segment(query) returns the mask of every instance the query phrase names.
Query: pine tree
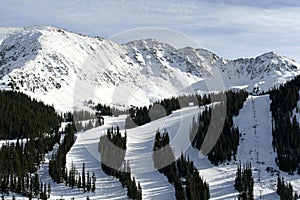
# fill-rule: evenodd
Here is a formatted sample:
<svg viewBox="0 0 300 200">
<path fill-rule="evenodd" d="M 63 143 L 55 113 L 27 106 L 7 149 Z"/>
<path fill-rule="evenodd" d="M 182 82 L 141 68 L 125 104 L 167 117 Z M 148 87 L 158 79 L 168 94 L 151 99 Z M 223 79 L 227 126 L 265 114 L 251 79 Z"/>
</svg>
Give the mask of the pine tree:
<svg viewBox="0 0 300 200">
<path fill-rule="evenodd" d="M 48 194 L 48 198 L 50 198 L 51 191 L 51 187 L 49 182 L 48 185 L 48 189 L 47 190 Z"/>
<path fill-rule="evenodd" d="M 33 187 L 34 195 L 37 196 L 38 196 L 39 192 L 39 185 L 40 187 L 39 181 L 39 177 L 37 173 L 35 173 L 34 176 L 34 180 Z"/>
<path fill-rule="evenodd" d="M 241 191 L 242 189 L 242 176 L 241 167 L 241 163 L 240 163 L 237 168 L 236 179 L 235 177 L 235 182 L 234 186 L 236 190 Z"/>
<path fill-rule="evenodd" d="M 77 187 L 80 188 L 82 187 L 81 178 L 81 176 L 79 176 L 78 179 Z"/>
<path fill-rule="evenodd" d="M 96 177 L 93 171 L 92 180 L 92 192 L 94 193 L 96 189 Z"/>
<path fill-rule="evenodd" d="M 83 163 L 82 170 L 82 186 L 85 193 L 86 190 L 86 186 L 85 173 L 85 163 Z"/>
<path fill-rule="evenodd" d="M 87 186 L 87 191 L 90 192 L 91 186 L 90 179 L 89 170 L 87 173 L 87 184 L 86 188 Z"/>
<path fill-rule="evenodd" d="M 137 200 L 142 200 L 142 189 L 139 181 L 138 183 L 137 196 Z"/>
</svg>

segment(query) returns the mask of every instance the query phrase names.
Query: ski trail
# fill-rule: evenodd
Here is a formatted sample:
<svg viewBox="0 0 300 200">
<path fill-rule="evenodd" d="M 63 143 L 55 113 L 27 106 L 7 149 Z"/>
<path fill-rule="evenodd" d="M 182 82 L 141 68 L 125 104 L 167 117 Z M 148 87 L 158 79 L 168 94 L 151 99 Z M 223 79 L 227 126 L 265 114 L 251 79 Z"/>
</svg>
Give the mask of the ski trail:
<svg viewBox="0 0 300 200">
<path fill-rule="evenodd" d="M 175 199 L 175 193 L 174 186 L 168 182 L 167 177 L 157 171 L 154 167 L 152 156 L 152 150 L 153 150 L 155 134 L 158 129 L 162 131 L 165 129 L 168 131 L 170 138 L 170 144 L 173 148 L 176 157 L 180 156 L 181 151 L 185 150 L 184 148 L 189 146 L 189 133 L 193 117 L 197 116 L 200 110 L 198 107 L 189 107 L 172 113 L 172 114 L 164 118 L 157 120 L 139 127 L 127 130 L 128 143 L 127 144 L 126 160 L 129 160 L 132 174 L 136 179 L 136 181 L 140 181 L 143 195 L 143 199 Z"/>
<path fill-rule="evenodd" d="M 41 167 L 38 173 L 40 177 L 43 182 L 51 184 L 51 199 L 59 199 L 57 198 L 71 199 L 72 198 L 85 200 L 88 195 L 90 199 L 128 199 L 126 189 L 123 188 L 121 184 L 116 178 L 107 175 L 103 172 L 101 168 L 100 155 L 98 152 L 98 145 L 101 134 L 106 133 L 107 128 L 111 127 L 113 124 L 117 123 L 121 126 L 124 126 L 122 122 L 124 120 L 124 116 L 116 118 L 105 118 L 105 126 L 95 128 L 84 132 L 80 132 L 76 134 L 76 140 L 74 144 L 70 150 L 67 155 L 67 161 L 66 166 L 69 170 L 73 161 L 73 163 L 80 174 L 82 171 L 82 163 L 85 162 L 85 168 L 86 174 L 89 170 L 91 178 L 93 171 L 97 179 L 96 182 L 96 189 L 95 193 L 89 192 L 84 193 L 82 189 L 79 190 L 76 188 L 73 189 L 65 185 L 64 183 L 60 184 L 53 182 L 49 174 L 49 160 L 51 157 L 52 153 L 56 151 L 58 147 L 58 145 L 55 146 L 53 152 L 49 152 L 46 156 L 45 162 L 41 164 Z"/>
</svg>

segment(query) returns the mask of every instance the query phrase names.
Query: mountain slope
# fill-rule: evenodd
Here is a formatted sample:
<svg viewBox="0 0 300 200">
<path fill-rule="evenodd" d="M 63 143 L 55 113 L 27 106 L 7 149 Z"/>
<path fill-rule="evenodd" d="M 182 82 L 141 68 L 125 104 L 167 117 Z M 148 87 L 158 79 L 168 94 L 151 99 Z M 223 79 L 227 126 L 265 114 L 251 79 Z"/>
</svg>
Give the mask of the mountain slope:
<svg viewBox="0 0 300 200">
<path fill-rule="evenodd" d="M 299 74 L 300 65 L 294 61 L 283 56 L 278 55 L 272 52 L 264 54 L 255 58 L 230 60 L 219 57 L 213 53 L 203 49 L 196 49 L 189 47 L 178 49 L 170 45 L 151 39 L 133 41 L 126 44 L 119 44 L 97 37 L 89 37 L 52 27 L 33 27 L 29 28 L 0 28 L 0 82 L 1 88 L 11 88 L 28 94 L 49 104 L 53 104 L 57 109 L 62 110 L 70 109 L 74 106 L 79 105 L 85 100 L 100 101 L 104 103 L 111 103 L 119 105 L 146 105 L 156 100 L 185 93 L 191 93 L 195 91 L 204 92 L 209 91 L 205 81 L 212 77 L 216 76 L 216 71 L 219 71 L 224 83 L 225 88 L 245 88 L 251 91 L 257 86 L 262 90 L 267 90 L 276 85 L 281 84 Z"/>
</svg>

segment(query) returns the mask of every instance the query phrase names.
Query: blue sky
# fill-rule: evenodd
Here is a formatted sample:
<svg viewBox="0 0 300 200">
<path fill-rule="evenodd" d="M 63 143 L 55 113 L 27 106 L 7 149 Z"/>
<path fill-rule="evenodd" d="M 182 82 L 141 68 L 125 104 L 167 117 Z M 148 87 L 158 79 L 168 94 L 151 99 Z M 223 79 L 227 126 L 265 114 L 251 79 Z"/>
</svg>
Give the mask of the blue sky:
<svg viewBox="0 0 300 200">
<path fill-rule="evenodd" d="M 219 1 L 215 0 L 189 0 L 185 1 L 173 0 L 147 0 L 105 0 L 101 1 L 95 0 L 67 0 L 63 1 L 23 0 L 0 0 L 0 26 L 21 26 L 48 25 L 59 27 L 72 31 L 93 36 L 99 36 L 107 38 L 124 31 L 137 28 L 150 27 L 159 27 L 174 30 L 184 34 L 194 39 L 202 47 L 214 52 L 219 55 L 226 58 L 253 57 L 268 51 L 272 51 L 294 59 L 300 62 L 300 1 L 296 0 L 288 0 L 284 1 L 276 0 L 223 0 Z"/>
</svg>

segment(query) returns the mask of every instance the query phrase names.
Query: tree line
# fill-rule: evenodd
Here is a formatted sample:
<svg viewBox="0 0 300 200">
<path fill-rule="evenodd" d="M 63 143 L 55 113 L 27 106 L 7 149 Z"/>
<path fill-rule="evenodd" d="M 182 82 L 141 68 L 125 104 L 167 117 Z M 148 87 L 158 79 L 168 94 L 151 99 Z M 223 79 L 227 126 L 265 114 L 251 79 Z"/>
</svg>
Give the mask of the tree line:
<svg viewBox="0 0 300 200">
<path fill-rule="evenodd" d="M 126 109 L 122 110 L 115 107 L 111 107 L 111 106 L 99 103 L 94 107 L 95 110 L 103 116 L 113 116 L 111 115 L 118 116 L 124 114 L 128 113 Z"/>
<path fill-rule="evenodd" d="M 198 171 L 195 167 L 192 160 L 187 159 L 182 154 L 180 158 L 176 160 L 169 142 L 170 141 L 168 132 L 166 130 L 161 134 L 159 130 L 158 130 L 155 136 L 155 140 L 153 150 L 153 158 L 154 166 L 159 172 L 163 174 L 167 177 L 169 182 L 174 185 L 176 199 L 180 200 L 182 199 L 201 200 L 210 199 L 209 185 L 201 178 Z"/>
<path fill-rule="evenodd" d="M 36 137 L 40 137 L 44 133 L 52 133 L 57 132 L 60 125 L 61 120 L 62 120 L 58 113 L 55 112 L 54 108 L 36 100 L 31 98 L 28 96 L 18 92 L 8 91 L 0 90 L 0 119 L 0 140 L 23 138 Z"/>
<path fill-rule="evenodd" d="M 91 119 L 85 122 L 79 121 L 75 121 L 76 131 L 84 131 L 89 130 L 96 127 L 100 126 L 100 125 L 99 121 L 94 119 Z"/>
<path fill-rule="evenodd" d="M 66 156 L 68 152 L 71 148 L 75 142 L 74 137 L 76 129 L 74 123 L 69 123 L 65 129 L 65 134 L 63 142 L 59 145 L 57 152 L 53 154 L 49 162 L 49 173 L 51 177 L 55 182 L 59 183 L 63 183 L 67 178 L 66 179 L 67 170 L 65 164 L 66 166 Z"/>
<path fill-rule="evenodd" d="M 293 110 L 298 110 L 297 103 L 299 101 L 300 79 L 300 75 L 294 79 L 274 89 L 269 92 L 269 96 L 271 101 L 270 108 L 271 113 L 272 111 L 272 131 L 273 139 L 272 144 L 277 153 L 276 163 L 278 164 L 280 170 L 293 174 L 296 170 L 300 175 L 300 148 L 299 144 L 300 138 L 300 132 L 299 123 L 293 113 Z"/>
<path fill-rule="evenodd" d="M 79 189 L 83 189 L 83 192 L 95 192 L 96 188 L 96 177 L 94 173 L 90 174 L 90 172 L 85 173 L 85 163 L 81 164 L 83 165 L 82 169 L 82 173 L 79 173 L 78 169 L 76 169 L 75 165 L 72 163 L 70 170 L 67 169 L 66 164 L 66 156 L 69 151 L 75 142 L 74 135 L 75 137 L 76 129 L 74 123 L 69 123 L 65 129 L 65 136 L 63 142 L 59 146 L 57 152 L 53 154 L 49 162 L 49 173 L 52 179 L 57 183 L 65 183 L 66 186 L 73 188 L 75 187 Z"/>
<path fill-rule="evenodd" d="M 100 124 L 99 120 L 97 120 L 98 116 L 95 114 L 85 110 L 78 110 L 80 111 L 76 111 L 63 113 L 62 118 L 64 122 L 66 122 L 75 123 L 76 131 L 77 132 L 81 131 L 85 131 L 99 126 L 103 124 Z"/>
<path fill-rule="evenodd" d="M 95 114 L 85 110 L 80 110 L 78 111 L 73 111 L 73 113 L 72 114 L 75 121 L 84 121 L 89 120 L 96 119 L 96 115 Z"/>
<path fill-rule="evenodd" d="M 297 200 L 300 196 L 296 193 L 294 193 L 293 188 L 291 184 L 292 183 L 285 183 L 284 179 L 285 178 L 278 176 L 277 181 L 277 189 L 276 191 L 279 196 L 280 196 L 280 200 Z"/>
<path fill-rule="evenodd" d="M 248 96 L 248 93 L 242 90 L 240 91 L 228 91 L 225 93 L 226 97 L 226 103 L 222 101 L 210 107 L 206 107 L 204 111 L 200 114 L 199 114 L 197 122 L 193 120 L 192 126 L 190 134 L 190 140 L 193 147 L 200 150 L 207 133 L 209 126 L 216 127 L 223 124 L 219 124 L 220 120 L 212 122 L 211 120 L 212 110 L 213 109 L 218 112 L 221 108 L 226 106 L 226 113 L 221 133 L 215 145 L 209 153 L 208 151 L 208 158 L 213 164 L 217 165 L 225 161 L 236 160 L 236 156 L 237 150 L 239 143 L 240 133 L 238 128 L 233 126 L 233 116 L 237 116 Z"/>
<path fill-rule="evenodd" d="M 114 177 L 118 178 L 122 185 L 122 186 L 127 188 L 127 196 L 134 200 L 142 200 L 142 189 L 140 183 L 136 183 L 135 178 L 131 176 L 131 171 L 129 163 L 130 162 L 125 160 L 125 154 L 126 148 L 127 136 L 126 131 L 122 137 L 122 135 L 118 126 L 107 129 L 107 134 L 100 136 L 100 141 L 98 146 L 98 150 L 101 155 L 101 166 L 103 171 L 107 174 Z"/>
<path fill-rule="evenodd" d="M 54 145 L 60 141 L 60 134 L 58 130 L 62 119 L 55 111 L 53 107 L 46 105 L 18 92 L 8 91 L 0 91 L 0 100 L 1 104 L 0 111 L 1 118 L 0 125 L 0 139 L 16 139 L 16 142 L 8 141 L 0 147 L 0 178 L 1 192 L 3 197 L 11 192 L 14 192 L 29 198 L 37 197 L 43 199 L 49 198 L 51 189 L 49 184 L 41 182 L 37 172 L 41 162 L 44 160 L 45 154 L 52 150 Z"/>
<path fill-rule="evenodd" d="M 66 169 L 64 180 L 66 186 L 68 186 L 72 188 L 76 187 L 83 190 L 83 192 L 93 192 L 93 194 L 96 190 L 96 177 L 94 171 L 91 175 L 89 171 L 86 172 L 85 165 L 85 163 L 82 164 L 82 172 L 80 173 L 73 163 L 72 163 L 71 167 L 69 171 Z"/>
<path fill-rule="evenodd" d="M 9 192 L 13 192 L 29 198 L 37 197 L 42 199 L 46 199 L 50 197 L 50 184 L 43 183 L 36 172 L 46 152 L 52 150 L 53 144 L 55 140 L 54 135 L 51 142 L 50 140 L 48 144 L 49 145 L 45 144 L 46 139 L 44 138 L 36 140 L 32 139 L 27 141 L 25 144 L 21 141 L 17 140 L 16 144 L 12 143 L 3 144 L 0 151 L 0 178 L 1 182 L 0 183 L 2 198 L 4 198 L 4 195 L 9 195 Z"/>
<path fill-rule="evenodd" d="M 248 162 L 242 167 L 240 162 L 237 169 L 237 170 L 234 187 L 236 187 L 234 188 L 240 192 L 238 199 L 243 200 L 252 200 L 254 199 L 253 190 L 254 182 L 252 174 L 251 164 L 252 163 Z"/>
<path fill-rule="evenodd" d="M 131 107 L 128 111 L 128 117 L 126 118 L 125 125 L 126 128 L 134 128 L 134 127 L 143 125 L 150 122 L 154 120 L 156 120 L 169 115 L 174 111 L 192 105 L 196 106 L 199 105 L 199 106 L 204 105 L 211 103 L 210 95 L 191 95 L 187 96 L 173 97 L 172 98 L 160 100 L 147 107 L 148 106 L 140 107 Z"/>
</svg>

